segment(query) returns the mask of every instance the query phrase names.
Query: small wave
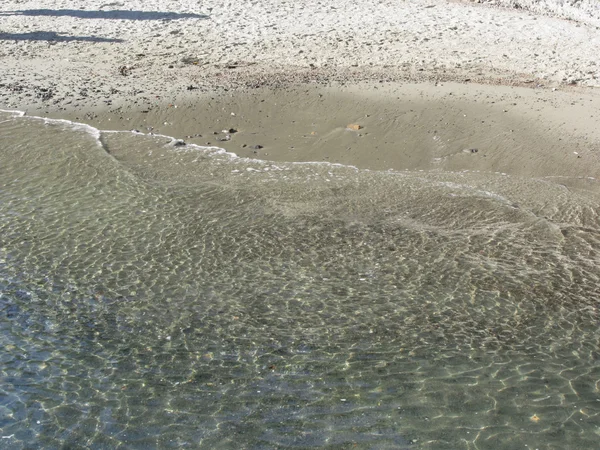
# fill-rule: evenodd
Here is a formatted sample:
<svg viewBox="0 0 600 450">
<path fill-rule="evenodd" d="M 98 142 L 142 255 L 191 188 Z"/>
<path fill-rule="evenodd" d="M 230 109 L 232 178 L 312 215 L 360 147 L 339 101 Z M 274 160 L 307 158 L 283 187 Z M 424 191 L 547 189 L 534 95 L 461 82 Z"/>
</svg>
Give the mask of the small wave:
<svg viewBox="0 0 600 450">
<path fill-rule="evenodd" d="M 276 162 L 276 168 L 283 168 L 287 171 L 295 167 L 312 167 L 329 168 L 332 172 L 339 170 L 349 170 L 354 173 L 368 174 L 390 178 L 392 180 L 397 177 L 409 177 L 434 187 L 441 187 L 455 192 L 460 191 L 462 195 L 488 198 L 499 202 L 505 205 L 512 205 L 515 200 L 511 189 L 505 190 L 503 180 L 518 180 L 536 184 L 541 183 L 546 186 L 562 186 L 558 179 L 580 179 L 588 183 L 598 183 L 597 179 L 590 177 L 551 177 L 529 178 L 514 177 L 509 174 L 498 172 L 488 172 L 463 170 L 459 171 L 397 170 L 392 169 L 385 171 L 359 168 L 353 165 L 323 161 Z M 176 153 L 188 153 L 199 152 L 210 158 L 216 157 L 228 159 L 233 162 L 263 167 L 274 167 L 274 161 L 240 156 L 223 148 L 216 146 L 204 146 L 191 143 L 187 143 L 183 140 L 169 135 L 153 133 L 145 133 L 138 130 L 102 130 L 88 124 L 69 120 L 28 115 L 26 111 L 18 110 L 6 110 L 0 109 L 0 113 L 8 114 L 15 118 L 25 118 L 42 121 L 43 123 L 61 125 L 90 135 L 107 154 L 111 154 L 111 147 L 102 136 L 118 134 L 137 136 L 154 139 L 163 139 L 168 142 L 161 145 Z M 254 173 L 251 169 L 245 170 L 239 167 L 233 167 L 231 173 Z M 477 181 L 476 177 L 484 177 Z M 492 180 L 500 181 L 502 185 Z"/>
<path fill-rule="evenodd" d="M 22 117 L 26 115 L 26 113 L 25 111 L 15 110 L 8 110 L 0 109 L 0 113 L 5 113 L 18 116 L 18 117 Z"/>
</svg>

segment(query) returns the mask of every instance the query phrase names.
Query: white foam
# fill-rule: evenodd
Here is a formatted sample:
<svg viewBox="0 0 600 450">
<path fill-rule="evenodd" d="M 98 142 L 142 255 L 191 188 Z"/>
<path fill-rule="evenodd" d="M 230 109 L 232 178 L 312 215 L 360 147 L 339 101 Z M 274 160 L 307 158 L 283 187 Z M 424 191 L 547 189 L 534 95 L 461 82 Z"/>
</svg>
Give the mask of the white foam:
<svg viewBox="0 0 600 450">
<path fill-rule="evenodd" d="M 178 146 L 174 144 L 183 140 L 168 135 L 151 133 L 144 133 L 137 130 L 101 130 L 90 125 L 74 121 L 27 115 L 25 111 L 0 109 L 0 112 L 8 113 L 18 117 L 22 117 L 41 121 L 45 123 L 62 124 L 87 133 L 94 138 L 99 146 L 104 148 L 101 138 L 103 133 L 124 134 L 128 133 L 138 136 L 167 139 L 169 142 L 165 145 L 170 146 L 172 151 L 181 152 L 200 151 L 209 156 L 225 156 L 231 159 L 250 164 L 262 166 L 262 170 L 250 167 L 246 168 L 245 173 L 265 173 L 268 169 L 281 171 L 289 170 L 288 166 L 324 166 L 333 169 L 350 169 L 355 172 L 384 174 L 405 177 L 409 176 L 434 186 L 441 186 L 454 190 L 460 190 L 471 195 L 482 196 L 497 200 L 503 203 L 510 203 L 509 199 L 493 192 L 465 184 L 448 181 L 440 181 L 422 176 L 428 173 L 432 175 L 459 175 L 471 172 L 467 170 L 458 171 L 428 172 L 423 170 L 413 171 L 406 169 L 402 172 L 392 169 L 385 171 L 366 169 L 360 169 L 353 165 L 321 161 L 285 162 L 286 168 L 274 165 L 273 161 L 239 156 L 220 147 L 212 146 L 204 146 L 188 143 Z M 509 174 L 497 172 L 482 172 L 482 174 L 497 175 L 503 178 L 511 178 Z M 542 182 L 549 183 L 545 178 L 559 178 L 557 177 L 545 177 L 532 179 Z M 580 177 L 595 181 L 593 177 Z M 232 173 L 243 173 L 238 170 L 233 170 Z M 328 171 L 328 176 L 333 176 L 332 172 Z"/>
<path fill-rule="evenodd" d="M 90 125 L 82 123 L 72 121 L 64 119 L 58 119 L 36 116 L 28 115 L 25 111 L 13 110 L 0 110 L 0 112 L 3 112 L 15 115 L 17 117 L 21 117 L 35 120 L 39 120 L 45 123 L 69 125 L 75 129 L 83 131 L 94 137 L 100 146 L 102 146 L 101 141 L 100 143 L 101 132 L 100 130 Z"/>
<path fill-rule="evenodd" d="M 25 111 L 15 110 L 8 110 L 0 109 L 0 112 L 15 115 L 19 117 L 25 116 L 26 114 L 26 112 Z"/>
</svg>

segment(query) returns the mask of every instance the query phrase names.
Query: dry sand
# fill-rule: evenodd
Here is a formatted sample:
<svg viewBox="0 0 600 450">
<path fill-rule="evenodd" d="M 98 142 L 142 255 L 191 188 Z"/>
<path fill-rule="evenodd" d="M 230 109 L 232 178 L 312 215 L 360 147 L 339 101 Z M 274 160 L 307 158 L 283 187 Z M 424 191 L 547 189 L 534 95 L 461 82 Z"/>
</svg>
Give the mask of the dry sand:
<svg viewBox="0 0 600 450">
<path fill-rule="evenodd" d="M 486 4 L 518 9 L 523 9 L 548 16 L 553 17 L 558 17 L 592 25 L 596 27 L 600 27 L 600 2 L 597 0 L 472 0 L 478 3 L 486 3 Z"/>
<path fill-rule="evenodd" d="M 520 9 L 499 8 L 503 4 L 517 4 L 499 0 L 493 5 L 469 2 L 341 0 L 335 1 L 232 0 L 196 1 L 119 1 L 96 6 L 87 1 L 5 0 L 0 6 L 0 108 L 27 110 L 28 114 L 68 118 L 110 129 L 135 129 L 172 135 L 193 143 L 223 147 L 242 156 L 278 160 L 339 162 L 372 169 L 475 170 L 505 172 L 524 176 L 599 177 L 600 62 L 596 61 L 600 41 L 597 2 L 584 2 L 582 8 L 561 2 L 521 2 Z M 347 130 L 349 123 L 362 126 L 359 130 Z M 222 133 L 232 127 L 237 133 Z"/>
</svg>

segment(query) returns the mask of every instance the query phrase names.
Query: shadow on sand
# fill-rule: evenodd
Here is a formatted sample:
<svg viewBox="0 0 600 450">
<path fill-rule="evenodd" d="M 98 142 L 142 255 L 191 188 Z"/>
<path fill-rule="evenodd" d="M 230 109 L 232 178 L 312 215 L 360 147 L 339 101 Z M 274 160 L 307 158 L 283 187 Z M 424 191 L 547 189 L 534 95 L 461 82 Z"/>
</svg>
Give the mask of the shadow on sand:
<svg viewBox="0 0 600 450">
<path fill-rule="evenodd" d="M 4 40 L 9 41 L 9 40 L 20 41 L 43 41 L 66 42 L 80 41 L 83 42 L 107 42 L 120 43 L 125 42 L 120 39 L 104 38 L 92 36 L 76 36 L 64 35 L 54 32 L 32 32 L 28 33 L 0 33 L 0 40 Z"/>
<path fill-rule="evenodd" d="M 182 13 L 151 11 L 137 11 L 115 10 L 100 11 L 98 10 L 79 10 L 63 9 L 59 10 L 45 9 L 32 9 L 30 10 L 24 10 L 0 12 L 0 16 L 9 16 L 13 15 L 32 16 L 69 17 L 73 17 L 85 19 L 105 19 L 128 20 L 166 20 L 189 19 L 208 19 L 208 15 L 189 13 Z"/>
</svg>

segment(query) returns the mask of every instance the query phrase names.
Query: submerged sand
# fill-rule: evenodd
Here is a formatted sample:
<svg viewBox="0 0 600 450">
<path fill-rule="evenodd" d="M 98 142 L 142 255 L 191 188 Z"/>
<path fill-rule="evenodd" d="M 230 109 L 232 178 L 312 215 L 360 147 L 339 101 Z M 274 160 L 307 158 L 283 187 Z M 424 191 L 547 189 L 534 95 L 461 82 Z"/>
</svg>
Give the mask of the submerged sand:
<svg viewBox="0 0 600 450">
<path fill-rule="evenodd" d="M 26 110 L 28 114 L 66 118 L 96 125 L 103 129 L 130 129 L 171 135 L 192 143 L 222 147 L 241 156 L 290 161 L 328 161 L 372 169 L 447 170 L 480 170 L 528 176 L 598 177 L 599 134 L 596 125 L 600 112 L 600 67 L 596 62 L 600 36 L 593 2 L 579 7 L 544 7 L 540 2 L 498 2 L 494 5 L 465 2 L 423 1 L 402 2 L 357 0 L 336 2 L 263 0 L 226 2 L 136 1 L 106 3 L 94 10 L 87 1 L 6 1 L 0 5 L 0 108 Z M 517 9 L 500 8 L 496 5 L 521 6 Z"/>
</svg>

